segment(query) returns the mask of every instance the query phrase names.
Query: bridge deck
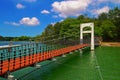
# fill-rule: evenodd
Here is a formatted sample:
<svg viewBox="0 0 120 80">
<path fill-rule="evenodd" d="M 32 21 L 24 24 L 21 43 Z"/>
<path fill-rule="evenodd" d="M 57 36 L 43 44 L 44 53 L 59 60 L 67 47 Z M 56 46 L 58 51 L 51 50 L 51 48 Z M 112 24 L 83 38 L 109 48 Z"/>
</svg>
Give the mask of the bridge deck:
<svg viewBox="0 0 120 80">
<path fill-rule="evenodd" d="M 54 57 L 69 53 L 69 52 L 79 49 L 83 48 L 87 46 L 89 46 L 89 44 L 85 44 L 81 45 L 76 45 L 62 48 L 51 50 L 46 50 L 42 52 L 43 51 L 39 52 L 39 51 L 35 53 L 35 51 L 32 52 L 32 53 L 34 52 L 34 54 L 30 54 L 24 55 L 25 51 L 24 53 L 24 50 L 28 52 L 29 52 L 29 51 L 25 49 L 21 50 L 18 49 L 19 52 L 22 53 L 19 57 L 17 54 L 19 54 L 15 51 L 17 50 L 13 50 L 12 52 L 14 55 L 14 57 L 10 57 L 9 58 L 10 54 L 5 55 L 5 52 L 7 53 L 9 53 L 9 50 L 11 50 L 11 49 L 7 49 L 7 52 L 6 50 L 4 51 L 4 50 L 0 52 L 1 54 L 0 57 L 0 76 L 1 76 L 5 75 L 8 71 L 12 72 L 22 68 L 27 67 L 36 63 L 39 62 L 46 60 L 51 59 Z M 4 54 L 2 54 L 3 52 L 4 52 Z M 32 49 L 34 50 L 34 48 Z"/>
</svg>

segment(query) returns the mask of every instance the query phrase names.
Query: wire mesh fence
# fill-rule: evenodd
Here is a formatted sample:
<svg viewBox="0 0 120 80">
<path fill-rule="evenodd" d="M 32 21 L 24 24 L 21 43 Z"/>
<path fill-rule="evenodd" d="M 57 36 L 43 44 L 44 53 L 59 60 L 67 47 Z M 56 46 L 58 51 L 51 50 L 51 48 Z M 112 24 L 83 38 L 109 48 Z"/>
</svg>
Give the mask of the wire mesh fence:
<svg viewBox="0 0 120 80">
<path fill-rule="evenodd" d="M 6 74 L 6 73 L 14 71 L 24 67 L 30 66 L 38 62 L 42 62 L 41 61 L 49 59 L 54 57 L 57 56 L 67 53 L 73 50 L 78 49 L 82 47 L 86 46 L 88 45 L 84 45 L 80 46 L 79 43 L 79 37 L 70 36 L 66 36 L 58 38 L 59 37 L 54 36 L 53 35 L 51 39 L 51 37 L 47 38 L 42 38 L 40 42 L 32 42 L 28 44 L 16 45 L 12 45 L 12 44 L 5 47 L 1 47 L 0 50 L 0 74 L 1 76 Z"/>
<path fill-rule="evenodd" d="M 59 56 L 70 52 L 84 47 L 87 46 L 89 46 L 90 42 L 90 38 L 84 38 L 84 44 L 82 45 L 80 45 L 80 41 L 79 36 L 72 36 L 74 35 L 68 36 L 58 37 L 56 34 L 55 36 L 43 37 L 39 40 L 41 41 L 33 42 L 31 42 L 26 44 L 12 45 L 12 44 L 5 47 L 1 47 L 0 50 L 0 75 L 3 76 L 8 76 L 12 72 L 20 69 L 23 68 L 30 66 L 34 66 L 36 63 L 51 59 L 57 56 Z"/>
</svg>

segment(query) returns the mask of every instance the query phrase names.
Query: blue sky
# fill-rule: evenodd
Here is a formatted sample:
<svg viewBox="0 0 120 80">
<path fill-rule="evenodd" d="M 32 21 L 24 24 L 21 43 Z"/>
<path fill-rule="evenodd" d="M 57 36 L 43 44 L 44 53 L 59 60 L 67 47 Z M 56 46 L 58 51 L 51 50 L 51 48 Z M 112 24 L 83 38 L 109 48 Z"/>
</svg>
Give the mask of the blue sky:
<svg viewBox="0 0 120 80">
<path fill-rule="evenodd" d="M 42 33 L 47 25 L 49 24 L 53 24 L 57 22 L 59 22 L 63 20 L 68 17 L 76 17 L 81 14 L 86 14 L 91 17 L 94 16 L 96 16 L 103 12 L 105 12 L 107 13 L 108 11 L 116 6 L 120 7 L 120 0 L 0 0 L 0 35 L 5 36 L 26 36 L 35 36 Z"/>
</svg>

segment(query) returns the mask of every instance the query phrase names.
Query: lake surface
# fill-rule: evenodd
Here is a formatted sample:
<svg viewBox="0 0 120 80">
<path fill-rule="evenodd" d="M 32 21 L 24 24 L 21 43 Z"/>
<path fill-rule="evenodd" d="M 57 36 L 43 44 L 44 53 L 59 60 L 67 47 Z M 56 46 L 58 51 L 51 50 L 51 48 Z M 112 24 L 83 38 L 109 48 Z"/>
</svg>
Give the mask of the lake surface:
<svg viewBox="0 0 120 80">
<path fill-rule="evenodd" d="M 31 43 L 30 41 L 18 41 L 14 42 L 6 41 L 0 41 L 0 46 L 8 45 L 12 43 L 12 45 L 24 44 Z"/>
<path fill-rule="evenodd" d="M 95 50 L 95 52 L 91 52 L 88 50 L 84 50 L 83 54 L 81 55 L 79 51 L 77 52 L 73 52 L 73 54 L 68 54 L 66 58 L 61 57 L 57 57 L 57 61 L 53 62 L 49 60 L 50 61 L 45 61 L 41 63 L 38 64 L 43 65 L 40 69 L 35 69 L 34 67 L 30 67 L 24 68 L 20 70 L 16 71 L 12 73 L 15 77 L 21 80 L 103 80 L 120 80 L 120 47 L 97 47 Z M 2 77 L 1 80 L 3 80 Z M 31 73 L 28 73 L 29 72 Z"/>
</svg>

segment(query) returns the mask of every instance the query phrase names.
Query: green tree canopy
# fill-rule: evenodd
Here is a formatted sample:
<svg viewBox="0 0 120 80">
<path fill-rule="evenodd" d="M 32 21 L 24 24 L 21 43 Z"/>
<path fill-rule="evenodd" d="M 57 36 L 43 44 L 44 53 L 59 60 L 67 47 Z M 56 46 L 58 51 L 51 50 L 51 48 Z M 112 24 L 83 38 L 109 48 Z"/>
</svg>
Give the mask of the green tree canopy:
<svg viewBox="0 0 120 80">
<path fill-rule="evenodd" d="M 102 37 L 104 41 L 120 41 L 120 24 L 119 26 L 120 22 L 120 10 L 117 6 L 116 8 L 112 9 L 107 13 L 102 13 L 96 18 L 87 17 L 87 15 L 81 15 L 76 18 L 67 18 L 63 20 L 65 21 L 59 22 L 58 22 L 54 25 L 49 25 L 46 27 L 44 32 L 39 36 L 37 36 L 37 38 L 48 37 L 50 36 L 51 37 L 55 35 L 58 35 L 57 38 L 67 36 L 73 36 L 73 39 L 75 39 L 75 37 L 79 37 L 80 29 L 80 24 L 83 23 L 94 22 L 95 24 L 95 36 L 97 36 Z M 48 39 L 52 39 L 50 38 L 45 38 Z"/>
</svg>

